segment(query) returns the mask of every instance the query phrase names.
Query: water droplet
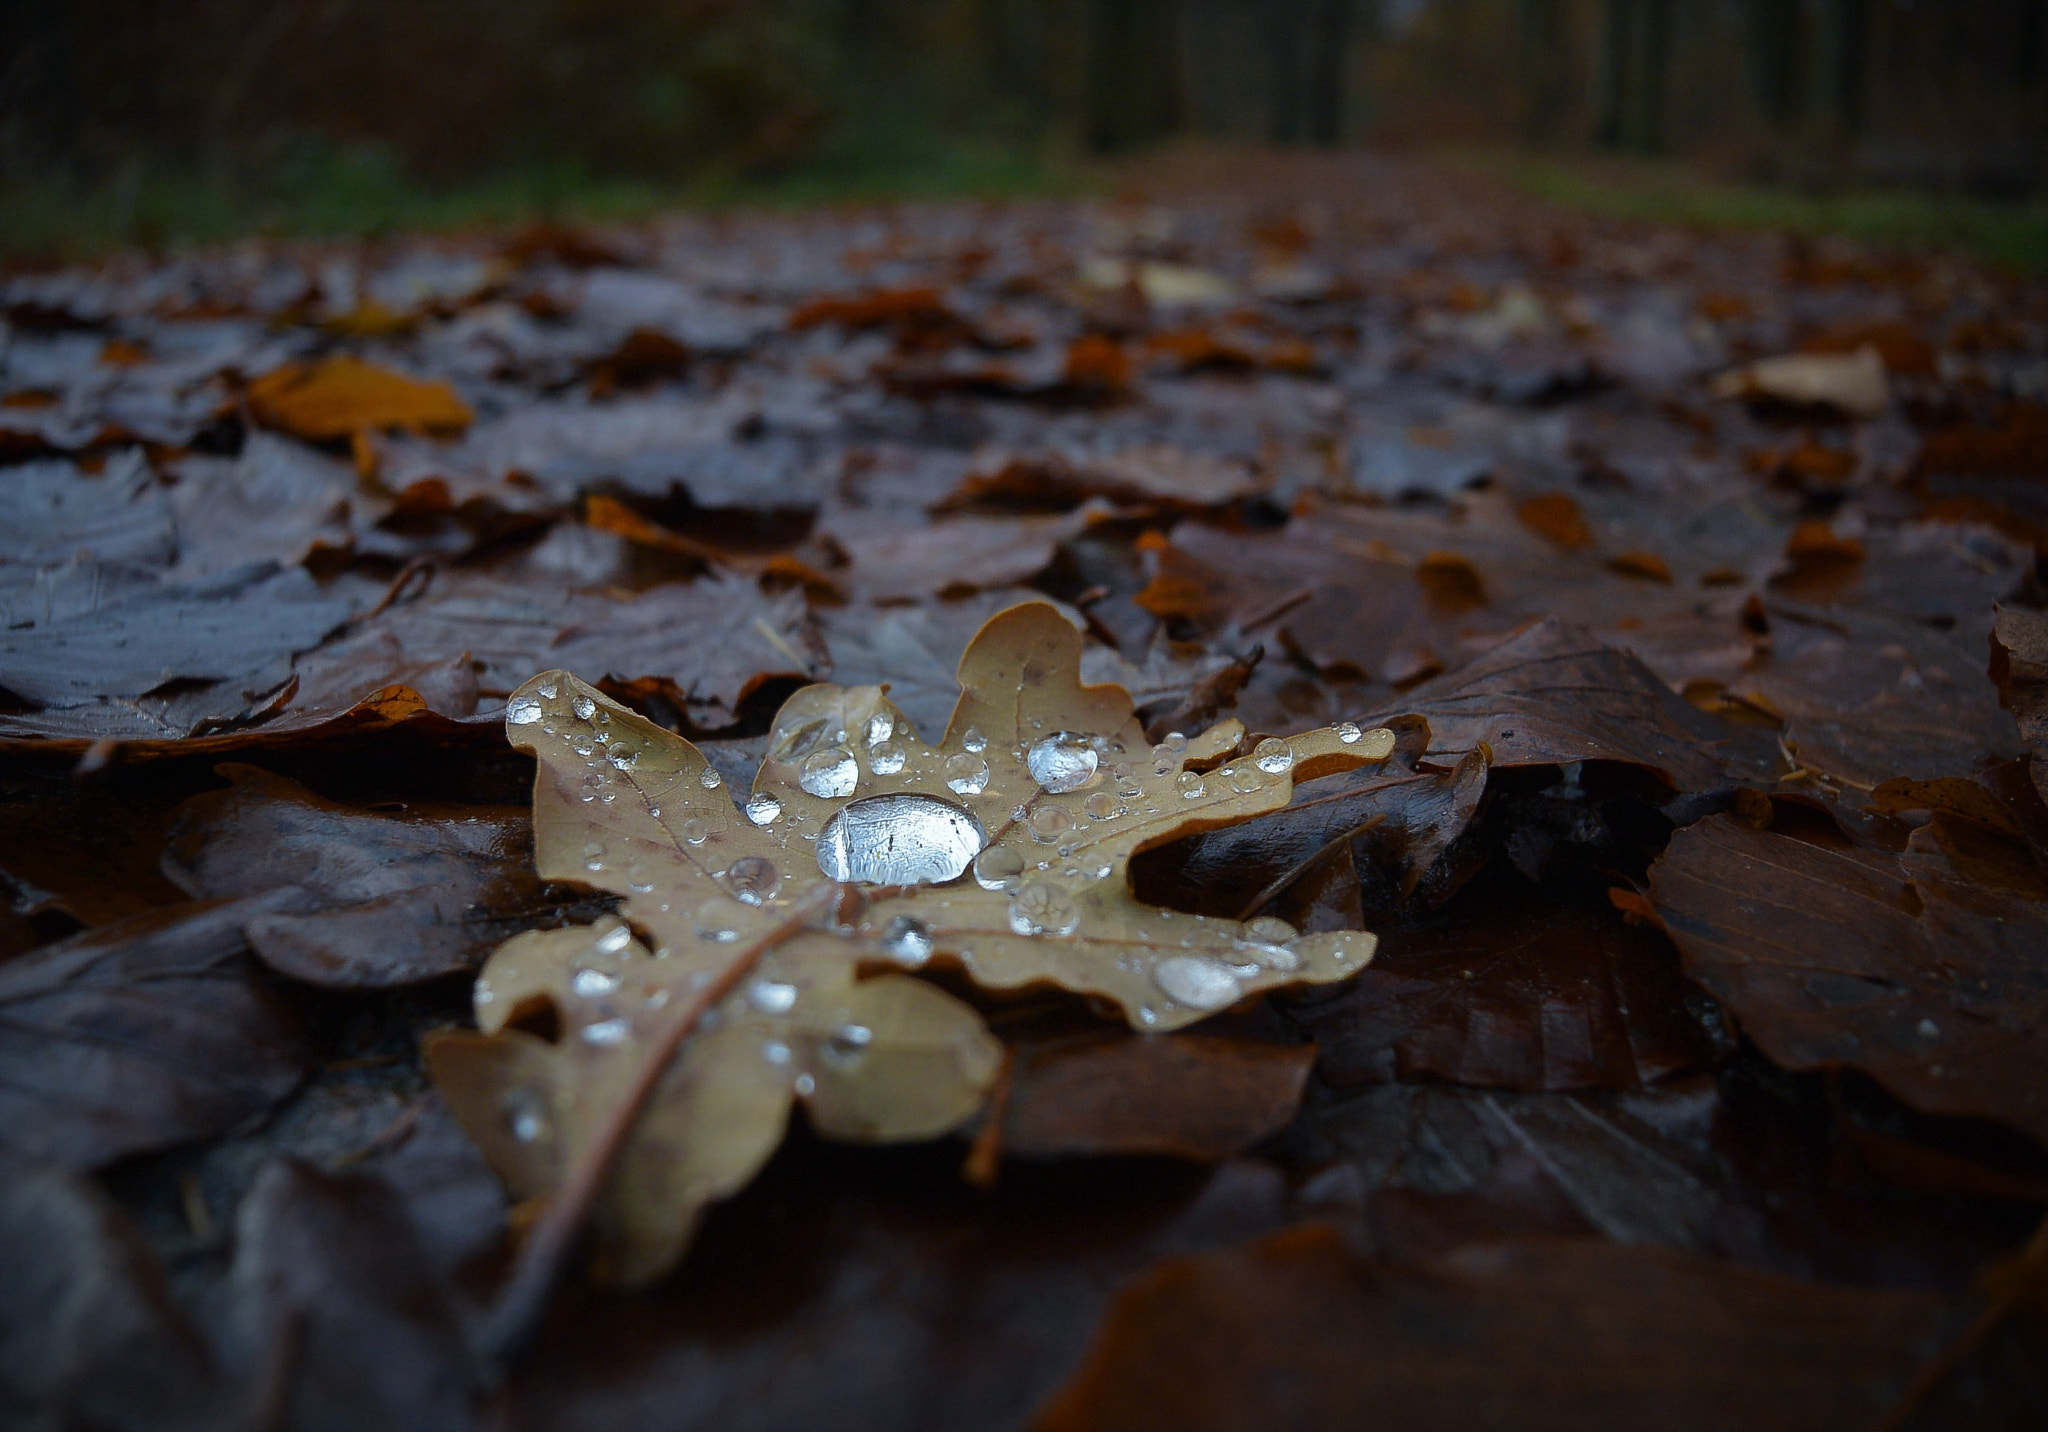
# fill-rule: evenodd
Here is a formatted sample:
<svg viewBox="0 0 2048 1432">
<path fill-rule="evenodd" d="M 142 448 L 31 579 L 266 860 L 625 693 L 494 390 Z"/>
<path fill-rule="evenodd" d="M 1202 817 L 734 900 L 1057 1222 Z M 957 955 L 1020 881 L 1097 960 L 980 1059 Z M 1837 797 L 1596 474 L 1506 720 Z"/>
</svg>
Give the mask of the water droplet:
<svg viewBox="0 0 2048 1432">
<path fill-rule="evenodd" d="M 787 1065 L 791 1062 L 792 1053 L 788 1044 L 779 1040 L 769 1040 L 762 1045 L 762 1053 L 767 1062 L 778 1067 Z"/>
<path fill-rule="evenodd" d="M 756 979 L 750 986 L 748 992 L 748 1003 L 763 1014 L 780 1014 L 788 1012 L 795 1004 L 799 991 L 795 985 L 767 979 Z"/>
<path fill-rule="evenodd" d="M 725 873 L 726 884 L 736 898 L 749 905 L 760 906 L 769 903 L 779 893 L 781 885 L 780 872 L 772 861 L 757 855 L 748 855 L 737 859 Z"/>
<path fill-rule="evenodd" d="M 1064 808 L 1053 805 L 1042 805 L 1030 811 L 1026 823 L 1033 839 L 1041 843 L 1051 843 L 1073 828 L 1074 821 Z"/>
<path fill-rule="evenodd" d="M 892 775 L 902 770 L 907 758 L 906 748 L 900 743 L 889 739 L 871 746 L 869 753 L 870 770 L 877 775 Z"/>
<path fill-rule="evenodd" d="M 659 806 L 649 805 L 649 812 L 650 817 L 657 820 L 661 819 L 661 810 Z"/>
<path fill-rule="evenodd" d="M 708 837 L 709 831 L 705 822 L 701 818 L 691 817 L 683 822 L 681 832 L 683 839 L 692 846 L 702 845 Z"/>
<path fill-rule="evenodd" d="M 1063 936 L 1071 934 L 1080 924 L 1080 910 L 1065 889 L 1051 881 L 1035 880 L 1025 884 L 1012 894 L 1009 905 L 1009 924 L 1017 934 L 1034 936 Z"/>
<path fill-rule="evenodd" d="M 985 750 L 987 745 L 986 737 L 975 727 L 970 725 L 963 735 L 962 744 L 964 750 L 974 753 L 979 753 Z"/>
<path fill-rule="evenodd" d="M 882 932 L 881 943 L 884 950 L 896 962 L 910 968 L 920 967 L 929 960 L 933 950 L 933 942 L 923 921 L 908 915 L 898 915 L 891 920 Z"/>
<path fill-rule="evenodd" d="M 537 689 L 541 698 L 551 701 L 557 698 L 558 692 L 558 685 L 551 681 L 541 685 Z"/>
<path fill-rule="evenodd" d="M 944 883 L 959 877 L 986 842 L 986 831 L 970 813 L 938 797 L 907 793 L 867 797 L 850 803 L 834 814 L 817 837 L 816 856 L 820 871 L 835 881 L 901 885 Z"/>
<path fill-rule="evenodd" d="M 632 942 L 632 933 L 629 927 L 622 923 L 613 925 L 598 936 L 594 942 L 594 949 L 608 955 L 614 955 L 624 952 Z"/>
<path fill-rule="evenodd" d="M 856 1023 L 848 1022 L 837 1025 L 830 1038 L 829 1051 L 840 1063 L 849 1062 L 859 1057 L 872 1044 L 874 1036 L 870 1028 Z"/>
<path fill-rule="evenodd" d="M 947 786 L 959 794 L 977 794 L 986 787 L 990 772 L 988 762 L 980 756 L 957 752 L 947 759 L 943 768 Z"/>
<path fill-rule="evenodd" d="M 1083 738 L 1064 731 L 1041 740 L 1030 747 L 1026 760 L 1027 767 L 1040 788 L 1050 793 L 1065 793 L 1083 788 L 1096 778 L 1100 756 Z"/>
<path fill-rule="evenodd" d="M 645 864 L 636 864 L 628 868 L 627 881 L 630 890 L 635 893 L 650 893 L 654 887 L 653 875 Z"/>
<path fill-rule="evenodd" d="M 603 870 L 603 858 L 606 853 L 606 848 L 602 842 L 591 841 L 585 844 L 582 851 L 585 870 L 594 872 Z"/>
<path fill-rule="evenodd" d="M 576 754 L 587 757 L 592 756 L 596 748 L 594 742 L 586 737 L 580 737 L 572 743 L 572 748 Z"/>
<path fill-rule="evenodd" d="M 520 725 L 531 724 L 540 720 L 543 713 L 541 703 L 533 697 L 516 697 L 506 706 L 506 718 L 509 724 Z"/>
<path fill-rule="evenodd" d="M 1196 799 L 1203 797 L 1207 793 L 1201 775 L 1192 771 L 1184 771 L 1178 775 L 1176 785 L 1183 798 Z"/>
<path fill-rule="evenodd" d="M 1003 846 L 992 846 L 982 852 L 974 861 L 974 872 L 976 880 L 983 888 L 991 890 L 1006 889 L 1023 874 L 1026 863 L 1022 855 L 1013 849 Z"/>
<path fill-rule="evenodd" d="M 1259 769 L 1271 775 L 1285 774 L 1291 770 L 1294 764 L 1294 755 L 1288 743 L 1276 738 L 1268 738 L 1258 743 L 1253 752 L 1253 758 Z"/>
<path fill-rule="evenodd" d="M 797 1075 L 793 1082 L 793 1087 L 796 1094 L 803 1097 L 808 1097 L 814 1093 L 816 1088 L 816 1081 L 813 1075 L 806 1073 Z"/>
<path fill-rule="evenodd" d="M 610 753 L 609 760 L 614 767 L 621 771 L 628 771 L 637 764 L 638 753 L 621 745 L 615 745 Z"/>
<path fill-rule="evenodd" d="M 866 733 L 866 742 L 871 748 L 890 740 L 894 733 L 895 726 L 893 716 L 885 711 L 869 717 Z"/>
<path fill-rule="evenodd" d="M 1286 921 L 1272 916 L 1260 916 L 1245 924 L 1245 934 L 1252 939 L 1271 944 L 1287 944 L 1298 937 L 1298 929 Z"/>
<path fill-rule="evenodd" d="M 1105 821 L 1116 818 L 1121 812 L 1120 808 L 1115 797 L 1107 789 L 1091 793 L 1083 802 L 1083 810 L 1092 820 Z"/>
<path fill-rule="evenodd" d="M 595 713 L 597 708 L 593 700 L 588 696 L 579 694 L 572 701 L 572 710 L 578 718 L 588 721 Z"/>
<path fill-rule="evenodd" d="M 503 1107 L 506 1127 L 515 1139 L 523 1143 L 536 1143 L 552 1131 L 544 1103 L 538 1094 L 526 1089 L 515 1089 L 506 1096 Z"/>
<path fill-rule="evenodd" d="M 857 785 L 858 769 L 852 754 L 842 747 L 830 747 L 814 752 L 805 758 L 799 769 L 799 785 L 809 794 L 824 799 L 838 799 L 851 794 Z"/>
<path fill-rule="evenodd" d="M 571 989 L 577 996 L 588 999 L 600 998 L 615 991 L 620 983 L 619 976 L 597 969 L 585 968 L 577 971 L 571 979 Z"/>
<path fill-rule="evenodd" d="M 1363 732 L 1355 723 L 1347 721 L 1337 724 L 1333 729 L 1334 733 L 1339 741 L 1344 744 L 1353 744 L 1361 739 Z"/>
<path fill-rule="evenodd" d="M 607 1047 L 622 1044 L 630 1034 L 630 1024 L 625 1018 L 612 1018 L 585 1026 L 581 1032 L 581 1037 L 586 1043 Z"/>
<path fill-rule="evenodd" d="M 1185 752 L 1188 746 L 1188 737 L 1183 733 L 1175 731 L 1169 733 L 1161 744 L 1167 749 L 1177 755 Z"/>
<path fill-rule="evenodd" d="M 739 932 L 728 924 L 731 912 L 726 901 L 719 898 L 705 900 L 698 908 L 696 914 L 696 932 L 699 937 L 721 943 L 731 942 L 737 939 Z"/>
<path fill-rule="evenodd" d="M 1237 976 L 1227 966 L 1205 956 L 1181 955 L 1162 960 L 1153 973 L 1154 981 L 1163 992 L 1179 1003 L 1200 1010 L 1216 1010 L 1233 1003 L 1241 996 L 1242 988 Z"/>
<path fill-rule="evenodd" d="M 768 826 L 782 815 L 782 807 L 779 801 L 772 796 L 761 794 L 750 798 L 744 809 L 749 820 L 757 826 Z"/>
<path fill-rule="evenodd" d="M 702 788 L 710 790 L 719 788 L 723 783 L 723 778 L 719 771 L 714 767 L 707 766 L 700 776 L 699 781 Z"/>
<path fill-rule="evenodd" d="M 1244 764 L 1226 767 L 1219 773 L 1232 790 L 1240 794 L 1253 794 L 1265 786 L 1265 777 L 1254 763 Z"/>
</svg>

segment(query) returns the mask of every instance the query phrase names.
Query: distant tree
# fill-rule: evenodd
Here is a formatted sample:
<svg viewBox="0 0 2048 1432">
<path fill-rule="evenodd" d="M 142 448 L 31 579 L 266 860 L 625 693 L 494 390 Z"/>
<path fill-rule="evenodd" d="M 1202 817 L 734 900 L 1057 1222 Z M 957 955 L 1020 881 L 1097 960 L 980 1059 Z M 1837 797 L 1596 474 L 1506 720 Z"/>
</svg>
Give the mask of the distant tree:
<svg viewBox="0 0 2048 1432">
<path fill-rule="evenodd" d="M 1652 153 L 1661 147 L 1665 82 L 1669 58 L 1670 0 L 1605 0 L 1602 24 L 1596 133 L 1602 145 Z"/>
</svg>

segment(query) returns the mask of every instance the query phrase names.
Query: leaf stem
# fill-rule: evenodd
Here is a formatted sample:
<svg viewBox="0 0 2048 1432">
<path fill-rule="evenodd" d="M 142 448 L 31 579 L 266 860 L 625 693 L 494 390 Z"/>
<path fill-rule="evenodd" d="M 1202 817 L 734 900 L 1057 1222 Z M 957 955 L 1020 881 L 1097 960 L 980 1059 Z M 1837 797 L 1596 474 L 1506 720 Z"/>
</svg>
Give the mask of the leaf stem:
<svg viewBox="0 0 2048 1432">
<path fill-rule="evenodd" d="M 615 1106 L 520 1248 L 510 1275 L 476 1333 L 477 1356 L 487 1369 L 498 1371 L 523 1354 L 539 1324 L 567 1258 L 580 1236 L 587 1218 L 639 1116 L 678 1050 L 708 1012 L 748 975 L 766 953 L 806 927 L 839 893 L 838 885 L 824 885 L 797 906 L 786 918 L 741 949 L 721 974 L 680 1011 L 655 1040 L 627 1092 Z"/>
</svg>

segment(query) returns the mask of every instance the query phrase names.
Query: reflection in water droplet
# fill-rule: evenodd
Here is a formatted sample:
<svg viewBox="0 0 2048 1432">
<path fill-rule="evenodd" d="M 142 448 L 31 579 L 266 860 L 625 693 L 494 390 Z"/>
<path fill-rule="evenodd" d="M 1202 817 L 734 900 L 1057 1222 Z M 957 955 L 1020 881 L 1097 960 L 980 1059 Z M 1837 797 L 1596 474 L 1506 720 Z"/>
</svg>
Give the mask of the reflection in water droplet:
<svg viewBox="0 0 2048 1432">
<path fill-rule="evenodd" d="M 1192 771 L 1183 771 L 1177 778 L 1176 785 L 1183 798 L 1196 799 L 1206 795 L 1205 787 L 1201 775 Z"/>
<path fill-rule="evenodd" d="M 766 1014 L 780 1014 L 788 1012 L 794 1005 L 798 996 L 798 988 L 792 984 L 766 979 L 757 979 L 749 986 L 748 1001 L 756 1010 Z"/>
<path fill-rule="evenodd" d="M 892 775 L 902 770 L 907 758 L 906 748 L 900 743 L 889 739 L 871 746 L 869 754 L 870 768 L 875 775 Z"/>
<path fill-rule="evenodd" d="M 870 747 L 889 741 L 894 733 L 894 719 L 890 713 L 882 712 L 871 716 L 867 724 L 866 741 Z"/>
<path fill-rule="evenodd" d="M 1079 909 L 1065 889 L 1053 882 L 1041 879 L 1028 882 L 1012 894 L 1009 906 L 1009 924 L 1017 934 L 1035 936 L 1063 936 L 1071 934 L 1080 923 Z"/>
<path fill-rule="evenodd" d="M 969 726 L 963 735 L 962 740 L 963 747 L 967 752 L 979 753 L 985 750 L 987 745 L 986 737 L 975 726 Z"/>
<path fill-rule="evenodd" d="M 514 1089 L 506 1095 L 503 1106 L 506 1127 L 515 1139 L 523 1143 L 536 1143 L 552 1131 L 545 1104 L 539 1095 L 529 1089 Z"/>
<path fill-rule="evenodd" d="M 595 714 L 597 708 L 593 700 L 588 696 L 580 694 L 572 700 L 572 709 L 577 717 L 587 721 Z"/>
<path fill-rule="evenodd" d="M 629 927 L 622 923 L 612 926 L 597 937 L 593 947 L 600 952 L 607 954 L 618 954 L 624 952 L 631 943 L 632 933 Z"/>
<path fill-rule="evenodd" d="M 520 725 L 531 724 L 540 720 L 543 713 L 541 704 L 535 697 L 515 697 L 506 707 L 506 718 L 509 724 Z"/>
<path fill-rule="evenodd" d="M 771 796 L 763 794 L 750 798 L 744 809 L 749 820 L 757 826 L 768 826 L 782 815 L 782 807 L 779 801 Z"/>
<path fill-rule="evenodd" d="M 1337 724 L 1333 729 L 1339 741 L 1345 744 L 1353 744 L 1362 738 L 1363 731 L 1354 723 L 1348 721 Z"/>
<path fill-rule="evenodd" d="M 1219 773 L 1234 791 L 1241 794 L 1253 794 L 1265 786 L 1265 777 L 1254 763 L 1246 763 L 1225 768 Z"/>
<path fill-rule="evenodd" d="M 990 772 L 988 762 L 980 756 L 957 752 L 948 758 L 944 766 L 946 785 L 959 794 L 977 794 L 986 787 Z"/>
<path fill-rule="evenodd" d="M 707 790 L 719 788 L 723 783 L 723 778 L 719 771 L 714 767 L 707 766 L 700 776 L 699 781 L 700 785 Z"/>
<path fill-rule="evenodd" d="M 683 822 L 681 832 L 683 839 L 692 846 L 701 845 L 708 837 L 709 832 L 706 823 L 700 818 L 692 817 Z"/>
<path fill-rule="evenodd" d="M 990 846 L 974 860 L 974 872 L 976 880 L 983 888 L 991 890 L 1006 889 L 1023 874 L 1026 863 L 1022 855 L 1013 849 L 1003 846 Z"/>
<path fill-rule="evenodd" d="M 1036 742 L 1027 753 L 1026 764 L 1034 779 L 1043 790 L 1057 794 L 1081 789 L 1096 778 L 1099 761 L 1098 753 L 1081 738 L 1065 731 Z"/>
<path fill-rule="evenodd" d="M 1154 970 L 1154 981 L 1163 992 L 1181 1004 L 1200 1010 L 1220 1009 L 1236 1001 L 1242 993 L 1241 983 L 1228 967 L 1205 956 L 1181 955 L 1163 960 Z"/>
<path fill-rule="evenodd" d="M 987 833 L 971 814 L 946 800 L 919 794 L 871 796 L 848 804 L 833 815 L 820 834 L 816 847 L 818 867 L 829 879 L 862 883 L 905 885 L 943 883 L 957 878 L 981 850 Z"/>
<path fill-rule="evenodd" d="M 1051 843 L 1070 830 L 1075 822 L 1065 809 L 1054 805 L 1042 805 L 1032 810 L 1025 821 L 1033 839 L 1041 843 Z"/>
<path fill-rule="evenodd" d="M 577 971 L 571 981 L 572 992 L 583 998 L 599 998 L 615 991 L 620 983 L 618 976 L 596 969 L 586 968 Z"/>
<path fill-rule="evenodd" d="M 809 794 L 824 799 L 837 799 L 852 794 L 858 782 L 858 769 L 852 753 L 840 747 L 831 747 L 814 752 L 804 759 L 799 771 L 799 784 Z"/>
<path fill-rule="evenodd" d="M 1091 793 L 1083 802 L 1083 810 L 1092 819 L 1099 821 L 1107 821 L 1115 818 L 1121 813 L 1116 798 L 1107 789 Z"/>
<path fill-rule="evenodd" d="M 725 874 L 726 883 L 736 898 L 747 904 L 759 906 L 769 903 L 780 892 L 781 880 L 780 872 L 772 861 L 757 855 L 748 855 L 735 860 Z"/>
<path fill-rule="evenodd" d="M 1276 738 L 1268 738 L 1258 743 L 1253 752 L 1253 758 L 1260 770 L 1273 775 L 1285 774 L 1291 770 L 1294 764 L 1294 755 L 1288 743 Z"/>
<path fill-rule="evenodd" d="M 882 932 L 881 943 L 884 950 L 896 962 L 910 968 L 920 967 L 929 960 L 933 950 L 933 944 L 927 926 L 920 920 L 910 915 L 898 915 L 891 920 Z"/>
<path fill-rule="evenodd" d="M 630 1024 L 623 1018 L 614 1018 L 587 1025 L 581 1032 L 581 1038 L 589 1044 L 608 1047 L 622 1044 L 630 1034 Z"/>
</svg>

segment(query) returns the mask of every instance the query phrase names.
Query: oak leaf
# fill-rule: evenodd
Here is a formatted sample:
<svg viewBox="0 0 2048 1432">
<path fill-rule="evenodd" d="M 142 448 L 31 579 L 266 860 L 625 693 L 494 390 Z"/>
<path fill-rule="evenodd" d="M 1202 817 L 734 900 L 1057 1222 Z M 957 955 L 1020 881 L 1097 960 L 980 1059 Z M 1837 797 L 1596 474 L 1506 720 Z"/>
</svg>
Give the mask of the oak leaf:
<svg viewBox="0 0 2048 1432">
<path fill-rule="evenodd" d="M 967 1004 L 906 972 L 932 962 L 956 966 L 988 989 L 1051 985 L 1112 1001 L 1139 1029 L 1176 1029 L 1265 988 L 1344 979 L 1371 959 L 1375 937 L 1357 930 L 1301 936 L 1277 920 L 1242 923 L 1144 907 L 1129 894 L 1125 865 L 1139 849 L 1285 807 L 1296 780 L 1385 759 L 1395 738 L 1347 725 L 1265 743 L 1239 759 L 1240 723 L 1151 746 L 1122 688 L 1079 683 L 1080 636 L 1054 606 L 1032 602 L 995 615 L 960 660 L 961 695 L 943 742 L 927 746 L 879 687 L 804 687 L 779 712 L 753 792 L 742 811 L 697 748 L 560 670 L 533 678 L 506 705 L 510 739 L 536 756 L 535 857 L 542 878 L 581 881 L 624 896 L 620 920 L 516 936 L 489 959 L 474 993 L 480 1034 L 445 1034 L 428 1045 L 427 1060 L 455 1112 L 517 1195 L 554 1194 L 606 1152 L 602 1132 L 632 1118 L 595 1209 L 602 1269 L 629 1282 L 657 1275 L 677 1258 L 703 1205 L 742 1186 L 774 1150 L 796 1098 L 824 1136 L 871 1143 L 936 1137 L 971 1117 L 996 1077 L 1000 1048 Z M 520 1027 L 552 1014 L 554 1040 Z"/>
</svg>

